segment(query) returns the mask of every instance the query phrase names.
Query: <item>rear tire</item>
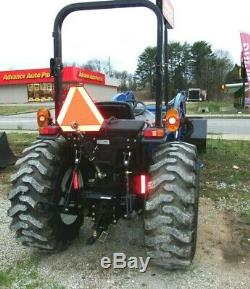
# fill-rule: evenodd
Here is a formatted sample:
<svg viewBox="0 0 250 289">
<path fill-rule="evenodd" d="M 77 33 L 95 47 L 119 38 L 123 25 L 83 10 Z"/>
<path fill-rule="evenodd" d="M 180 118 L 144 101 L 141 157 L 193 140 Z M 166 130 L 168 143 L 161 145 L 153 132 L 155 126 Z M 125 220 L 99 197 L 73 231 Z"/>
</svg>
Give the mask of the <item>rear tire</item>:
<svg viewBox="0 0 250 289">
<path fill-rule="evenodd" d="M 147 247 L 148 256 L 152 258 L 152 262 L 165 268 L 170 269 L 175 269 L 184 268 L 190 265 L 195 254 L 196 246 L 197 228 L 198 206 L 198 186 L 199 180 L 197 162 L 197 152 L 196 147 L 190 144 L 178 142 L 164 144 L 159 146 L 153 156 L 153 163 L 149 168 L 151 180 L 149 196 L 145 204 L 145 216 L 144 220 L 145 228 L 145 244 Z"/>
<path fill-rule="evenodd" d="M 64 143 L 62 139 L 56 140 L 39 140 L 32 143 L 31 147 L 24 150 L 22 158 L 16 162 L 17 172 L 12 177 L 12 182 L 13 186 L 8 198 L 12 204 L 7 214 L 13 219 L 10 226 L 16 233 L 16 237 L 23 245 L 36 248 L 50 252 L 64 248 L 74 239 L 76 238 L 78 234 L 83 221 L 83 214 L 74 215 L 70 222 L 65 222 L 59 211 L 49 205 L 54 203 L 58 204 L 62 201 L 63 195 L 66 189 L 66 184 L 69 179 L 65 181 L 65 176 L 70 177 L 67 172 L 70 166 L 70 160 L 68 161 L 66 156 Z"/>
</svg>

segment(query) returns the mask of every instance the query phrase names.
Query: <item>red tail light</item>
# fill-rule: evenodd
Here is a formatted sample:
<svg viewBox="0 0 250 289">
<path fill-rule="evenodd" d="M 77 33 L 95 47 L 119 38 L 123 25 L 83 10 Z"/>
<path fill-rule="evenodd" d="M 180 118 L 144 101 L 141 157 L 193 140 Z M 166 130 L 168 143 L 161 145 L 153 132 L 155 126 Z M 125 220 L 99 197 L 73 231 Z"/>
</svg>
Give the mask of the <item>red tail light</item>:
<svg viewBox="0 0 250 289">
<path fill-rule="evenodd" d="M 146 128 L 143 132 L 144 139 L 145 138 L 163 138 L 165 135 L 165 129 L 163 128 Z"/>
<path fill-rule="evenodd" d="M 58 126 L 46 126 L 48 127 L 44 127 L 40 128 L 39 133 L 40 131 L 40 135 L 54 135 L 52 136 L 58 135 L 61 131 L 60 127 Z"/>
<path fill-rule="evenodd" d="M 143 174 L 141 175 L 135 176 L 133 179 L 133 186 L 134 190 L 133 190 L 135 194 L 144 195 L 146 195 L 148 191 L 148 179 L 149 179 L 147 175 Z"/>
<path fill-rule="evenodd" d="M 78 172 L 79 171 L 75 170 L 73 172 L 73 186 L 74 190 L 79 190 L 79 177 Z"/>
<path fill-rule="evenodd" d="M 146 193 L 146 176 L 144 175 L 140 175 L 140 193 L 145 195 Z"/>
</svg>

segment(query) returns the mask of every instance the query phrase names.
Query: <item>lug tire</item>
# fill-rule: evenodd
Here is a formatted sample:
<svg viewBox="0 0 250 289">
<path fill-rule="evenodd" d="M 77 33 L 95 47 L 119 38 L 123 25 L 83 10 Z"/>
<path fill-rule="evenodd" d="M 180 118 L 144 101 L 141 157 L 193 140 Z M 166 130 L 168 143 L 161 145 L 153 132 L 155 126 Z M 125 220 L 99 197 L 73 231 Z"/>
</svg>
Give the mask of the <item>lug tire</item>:
<svg viewBox="0 0 250 289">
<path fill-rule="evenodd" d="M 67 168 L 68 162 L 66 158 L 65 148 L 63 139 L 59 138 L 56 140 L 38 140 L 32 143 L 32 145 L 23 151 L 23 156 L 16 162 L 17 172 L 11 177 L 12 185 L 12 189 L 9 194 L 9 198 L 11 206 L 7 213 L 12 219 L 10 227 L 16 233 L 16 237 L 23 245 L 36 248 L 45 251 L 51 252 L 60 250 L 65 248 L 71 241 L 77 237 L 83 220 L 82 214 L 77 215 L 76 220 L 71 224 L 65 224 L 62 220 L 59 212 L 49 206 L 50 203 L 59 203 L 60 199 L 60 182 L 63 173 Z"/>
<path fill-rule="evenodd" d="M 161 145 L 157 148 L 153 156 L 153 163 L 150 167 L 149 171 L 151 179 L 150 184 L 150 191 L 147 199 L 145 203 L 144 228 L 145 226 L 145 244 L 147 248 L 147 254 L 151 258 L 152 262 L 167 269 L 179 269 L 184 268 L 190 265 L 194 257 L 196 248 L 197 228 L 199 179 L 197 161 L 197 152 L 196 147 L 190 144 L 179 142 L 173 142 Z"/>
</svg>

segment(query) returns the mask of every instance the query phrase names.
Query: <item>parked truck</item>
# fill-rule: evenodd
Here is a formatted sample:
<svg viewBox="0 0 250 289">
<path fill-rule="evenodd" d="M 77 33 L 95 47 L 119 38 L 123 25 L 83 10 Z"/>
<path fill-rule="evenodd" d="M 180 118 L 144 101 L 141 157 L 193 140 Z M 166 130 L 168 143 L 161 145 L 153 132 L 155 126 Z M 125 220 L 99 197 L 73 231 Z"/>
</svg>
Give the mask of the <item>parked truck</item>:
<svg viewBox="0 0 250 289">
<path fill-rule="evenodd" d="M 197 102 L 195 101 L 201 102 L 206 100 L 207 98 L 207 94 L 206 90 L 205 90 L 198 88 L 192 88 L 188 89 L 188 92 L 187 101 L 192 102 Z"/>
</svg>

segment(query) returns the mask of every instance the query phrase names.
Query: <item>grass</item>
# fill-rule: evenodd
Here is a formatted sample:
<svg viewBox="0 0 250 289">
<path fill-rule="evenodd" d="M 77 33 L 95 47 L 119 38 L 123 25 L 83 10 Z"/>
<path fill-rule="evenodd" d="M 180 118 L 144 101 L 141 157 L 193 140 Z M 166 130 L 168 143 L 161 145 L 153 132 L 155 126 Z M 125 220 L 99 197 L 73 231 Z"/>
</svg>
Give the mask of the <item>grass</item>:
<svg viewBox="0 0 250 289">
<path fill-rule="evenodd" d="M 249 152 L 250 145 L 250 141 L 231 141 L 219 139 L 207 139 L 207 152 L 202 157 L 206 163 L 207 168 L 204 172 L 205 178 L 212 181 L 215 180 L 219 181 L 223 181 L 229 184 L 245 182 L 250 181 L 249 174 L 250 150 Z M 240 168 L 233 169 L 233 166 L 236 166 Z"/>
<path fill-rule="evenodd" d="M 24 113 L 33 112 L 37 112 L 37 110 L 41 107 L 43 107 L 42 103 L 41 106 L 36 106 L 28 104 L 26 105 L 21 105 L 11 106 L 5 105 L 7 106 L 0 106 L 0 116 L 4 116 L 8 115 Z M 52 106 L 51 107 L 52 109 Z"/>
<path fill-rule="evenodd" d="M 231 101 L 206 101 L 202 102 L 187 102 L 187 113 L 190 114 L 228 114 L 237 113 L 237 111 L 233 106 L 233 102 Z M 248 112 L 247 108 L 246 111 L 243 113 L 248 113 Z M 205 110 L 208 109 L 208 112 Z M 204 110 L 204 112 L 201 111 Z"/>
<path fill-rule="evenodd" d="M 31 142 L 36 140 L 37 134 L 38 133 L 25 133 L 19 132 L 21 133 L 8 133 L 7 135 L 10 146 L 13 151 L 16 155 L 20 155 L 23 150 L 28 146 L 29 146 Z"/>
<path fill-rule="evenodd" d="M 9 143 L 10 146 L 13 152 L 16 156 L 20 157 L 22 152 L 26 147 L 30 145 L 30 143 L 36 139 L 37 134 L 35 133 L 8 133 L 7 135 Z M 2 171 L 0 171 L 0 184 L 5 185 L 9 185 L 10 183 L 10 176 L 14 171 L 15 170 L 14 166 L 10 167 L 9 167 Z"/>
<path fill-rule="evenodd" d="M 25 261 L 21 261 L 17 262 L 12 266 L 8 268 L 4 271 L 0 271 L 0 288 L 12 288 L 33 289 L 37 289 L 41 288 L 46 289 L 65 289 L 65 288 L 56 284 L 50 283 L 47 281 L 39 278 L 38 269 L 38 259 L 34 257 Z"/>
<path fill-rule="evenodd" d="M 9 115 L 20 113 L 35 112 L 39 109 L 38 108 L 37 106 L 11 106 L 5 105 L 7 106 L 0 106 L 0 116 Z"/>
<path fill-rule="evenodd" d="M 246 212 L 242 212 L 241 215 L 243 219 L 244 219 L 246 223 L 250 225 L 250 211 Z"/>
<path fill-rule="evenodd" d="M 0 271 L 0 288 L 3 287 L 7 288 L 5 287 L 7 287 L 11 284 L 11 280 L 9 275 L 7 275 L 9 274 L 3 271 Z"/>
<path fill-rule="evenodd" d="M 207 153 L 202 155 L 201 158 L 205 165 L 205 167 L 201 174 L 201 196 L 208 197 L 215 201 L 216 204 L 220 207 L 234 211 L 240 214 L 248 224 L 250 221 L 250 170 L 249 166 L 250 160 L 250 142 L 246 141 L 228 141 L 219 139 L 217 140 L 213 140 L 209 139 L 207 146 Z"/>
</svg>

